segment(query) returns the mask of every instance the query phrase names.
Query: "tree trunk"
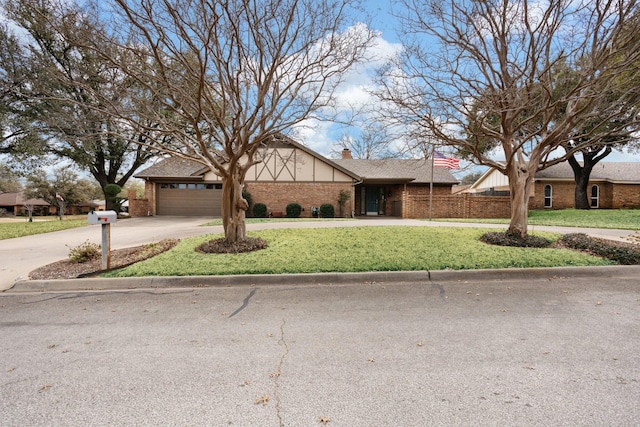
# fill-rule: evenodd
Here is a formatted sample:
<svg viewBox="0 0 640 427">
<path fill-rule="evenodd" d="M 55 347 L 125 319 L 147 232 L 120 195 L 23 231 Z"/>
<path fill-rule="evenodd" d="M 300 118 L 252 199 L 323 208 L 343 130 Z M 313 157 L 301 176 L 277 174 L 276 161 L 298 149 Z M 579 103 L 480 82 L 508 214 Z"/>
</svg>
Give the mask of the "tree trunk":
<svg viewBox="0 0 640 427">
<path fill-rule="evenodd" d="M 514 161 L 507 164 L 507 174 L 509 181 L 511 204 L 511 218 L 507 233 L 511 235 L 523 238 L 527 235 L 528 223 L 528 205 L 531 192 L 533 185 L 533 178 L 536 170 L 530 170 L 532 162 L 527 165 L 520 166 Z"/>
<path fill-rule="evenodd" d="M 248 203 L 242 196 L 242 180 L 243 174 L 240 167 L 236 165 L 234 166 L 230 165 L 229 174 L 223 178 L 222 212 L 223 222 L 223 226 L 225 233 L 225 237 L 228 242 L 233 243 L 246 239 L 246 225 L 245 220 Z"/>
<path fill-rule="evenodd" d="M 587 210 L 591 208 L 590 201 L 590 195 L 588 189 L 591 172 L 596 164 L 610 154 L 612 150 L 610 146 L 600 148 L 598 151 L 582 151 L 583 165 L 578 162 L 574 155 L 569 157 L 568 161 L 572 168 L 576 185 L 574 195 L 574 208 Z"/>
</svg>

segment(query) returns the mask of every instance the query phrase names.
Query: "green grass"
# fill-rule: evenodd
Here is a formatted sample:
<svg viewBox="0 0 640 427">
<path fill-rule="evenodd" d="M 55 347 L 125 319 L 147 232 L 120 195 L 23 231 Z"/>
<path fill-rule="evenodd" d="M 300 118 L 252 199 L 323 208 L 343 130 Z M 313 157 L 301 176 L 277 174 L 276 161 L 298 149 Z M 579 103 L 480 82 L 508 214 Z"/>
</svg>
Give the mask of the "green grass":
<svg viewBox="0 0 640 427">
<path fill-rule="evenodd" d="M 613 263 L 603 259 L 564 249 L 541 249 L 494 246 L 481 243 L 478 238 L 488 230 L 442 227 L 353 227 L 322 229 L 289 229 L 265 230 L 248 233 L 251 237 L 261 237 L 269 243 L 268 249 L 239 255 L 197 253 L 194 249 L 200 244 L 219 235 L 211 235 L 185 239 L 173 249 L 156 257 L 105 275 L 107 277 L 268 274 L 330 272 L 343 272 L 484 269 L 488 268 L 578 266 L 609 265 Z M 538 233 L 553 240 L 558 239 L 558 235 L 546 233 Z"/>
<path fill-rule="evenodd" d="M 63 221 L 58 220 L 57 217 L 47 217 L 47 221 L 39 217 L 35 218 L 34 222 L 29 222 L 25 217 L 24 222 L 20 221 L 4 222 L 0 224 L 0 240 L 20 237 L 57 231 L 85 226 L 87 226 L 87 220 L 86 216 L 74 216 L 72 217 L 65 217 Z"/>
<path fill-rule="evenodd" d="M 640 230 L 640 210 L 604 210 L 600 209 L 586 210 L 564 209 L 566 210 L 533 210 L 529 212 L 529 225 L 559 226 L 574 227 L 602 228 L 615 229 Z M 445 219 L 435 219 L 435 221 L 501 224 L 509 224 L 509 219 L 492 218 L 486 219 L 461 219 L 447 218 Z"/>
</svg>

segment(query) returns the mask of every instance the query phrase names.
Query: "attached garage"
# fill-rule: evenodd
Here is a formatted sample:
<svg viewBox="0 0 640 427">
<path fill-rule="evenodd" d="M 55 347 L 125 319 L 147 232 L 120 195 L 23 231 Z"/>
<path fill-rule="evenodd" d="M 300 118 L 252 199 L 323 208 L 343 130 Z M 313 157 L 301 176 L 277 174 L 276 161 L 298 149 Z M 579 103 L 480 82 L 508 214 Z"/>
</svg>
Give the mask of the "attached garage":
<svg viewBox="0 0 640 427">
<path fill-rule="evenodd" d="M 174 182 L 170 183 L 157 183 L 157 215 L 192 216 L 208 216 L 221 217 L 222 184 L 204 183 L 187 183 Z"/>
</svg>

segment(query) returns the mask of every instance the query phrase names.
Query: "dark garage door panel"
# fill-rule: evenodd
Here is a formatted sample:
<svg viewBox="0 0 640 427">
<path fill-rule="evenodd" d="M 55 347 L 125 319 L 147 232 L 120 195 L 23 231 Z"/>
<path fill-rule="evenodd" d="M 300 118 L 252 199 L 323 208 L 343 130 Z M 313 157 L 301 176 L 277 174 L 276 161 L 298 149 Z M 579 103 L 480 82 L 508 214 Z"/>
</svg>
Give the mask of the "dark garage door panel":
<svg viewBox="0 0 640 427">
<path fill-rule="evenodd" d="M 202 189 L 198 190 L 188 189 L 172 189 L 158 188 L 158 207 L 157 215 L 164 215 L 189 216 L 221 216 L 221 208 L 222 190 L 214 189 Z"/>
</svg>

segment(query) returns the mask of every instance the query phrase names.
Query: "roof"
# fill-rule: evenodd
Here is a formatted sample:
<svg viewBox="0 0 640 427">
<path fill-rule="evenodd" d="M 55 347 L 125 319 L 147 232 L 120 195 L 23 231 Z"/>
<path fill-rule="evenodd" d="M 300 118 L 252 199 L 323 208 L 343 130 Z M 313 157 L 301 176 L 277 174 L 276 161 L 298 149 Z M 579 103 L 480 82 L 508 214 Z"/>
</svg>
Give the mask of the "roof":
<svg viewBox="0 0 640 427">
<path fill-rule="evenodd" d="M 635 182 L 640 183 L 640 162 L 599 162 L 594 167 L 590 175 L 590 181 L 599 180 L 613 182 L 626 183 Z M 536 173 L 535 178 L 538 180 L 573 180 L 573 171 L 568 162 L 563 162 Z"/>
<path fill-rule="evenodd" d="M 381 183 L 385 182 L 426 183 L 431 183 L 431 161 L 423 159 L 378 159 L 374 160 L 358 159 L 329 159 L 290 138 L 283 135 L 277 135 L 276 143 L 290 145 L 304 151 L 313 156 L 320 159 L 339 170 L 355 179 L 370 183 L 375 182 Z M 166 179 L 177 178 L 202 178 L 208 170 L 201 163 L 177 157 L 168 157 L 136 174 L 135 177 L 145 179 L 162 178 Z M 460 181 L 453 176 L 447 168 L 435 167 L 433 174 L 433 182 L 441 184 L 456 184 Z"/>
<path fill-rule="evenodd" d="M 176 157 L 168 157 L 134 175 L 138 178 L 175 178 L 198 177 L 204 174 L 205 170 L 203 165 L 194 161 Z"/>
<path fill-rule="evenodd" d="M 338 159 L 333 161 L 363 178 L 364 182 L 401 181 L 415 183 L 431 183 L 431 161 L 423 159 L 375 159 L 371 160 L 363 159 Z M 433 171 L 433 182 L 444 184 L 456 184 L 460 181 L 453 176 L 447 168 L 435 167 Z"/>
<path fill-rule="evenodd" d="M 0 206 L 21 206 L 26 204 L 37 205 L 50 205 L 46 200 L 36 198 L 32 199 L 25 199 L 22 192 L 14 192 L 10 193 L 0 193 Z"/>
<path fill-rule="evenodd" d="M 195 161 L 177 157 L 168 157 L 136 174 L 135 177 L 140 178 L 201 178 L 207 172 L 207 168 L 202 164 Z M 298 143 L 292 139 L 283 135 L 278 135 L 275 142 L 281 144 L 290 145 L 308 153 L 314 157 L 322 159 L 323 161 L 355 179 L 361 178 L 355 175 L 353 171 L 347 170 L 340 165 L 303 145 Z"/>
</svg>

